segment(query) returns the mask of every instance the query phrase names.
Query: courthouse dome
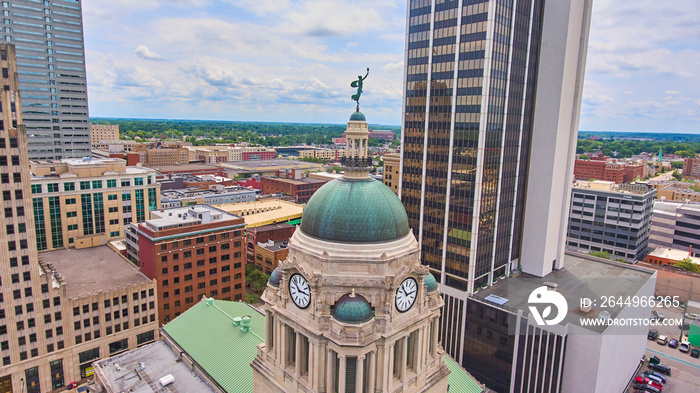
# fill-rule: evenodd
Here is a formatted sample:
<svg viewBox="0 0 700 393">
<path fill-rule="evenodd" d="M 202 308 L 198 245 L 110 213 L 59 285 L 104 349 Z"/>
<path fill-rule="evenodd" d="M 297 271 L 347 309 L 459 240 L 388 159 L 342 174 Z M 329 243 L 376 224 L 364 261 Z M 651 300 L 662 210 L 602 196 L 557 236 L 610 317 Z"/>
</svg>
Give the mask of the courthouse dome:
<svg viewBox="0 0 700 393">
<path fill-rule="evenodd" d="M 300 228 L 306 235 L 328 241 L 350 243 L 376 243 L 387 242 L 400 239 L 409 234 L 408 218 L 404 208 L 397 196 L 384 184 L 371 178 L 347 178 L 343 177 L 329 182 L 316 191 L 307 204 L 302 217 Z"/>
</svg>

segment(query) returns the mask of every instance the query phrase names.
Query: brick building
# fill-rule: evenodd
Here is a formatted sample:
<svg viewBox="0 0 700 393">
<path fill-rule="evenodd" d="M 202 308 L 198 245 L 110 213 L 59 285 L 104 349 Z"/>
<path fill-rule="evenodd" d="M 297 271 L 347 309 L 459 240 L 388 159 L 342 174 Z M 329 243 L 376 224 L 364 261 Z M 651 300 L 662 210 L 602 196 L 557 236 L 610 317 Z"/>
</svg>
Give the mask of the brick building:
<svg viewBox="0 0 700 393">
<path fill-rule="evenodd" d="M 683 176 L 688 177 L 700 178 L 700 158 L 695 157 L 693 158 L 685 158 L 684 162 L 682 174 Z"/>
<path fill-rule="evenodd" d="M 245 296 L 245 283 L 243 247 L 245 223 L 242 218 L 205 205 L 153 211 L 150 219 L 138 225 L 138 252 L 141 272 L 151 279 L 158 279 L 158 299 L 160 323 L 166 323 L 179 315 L 193 305 L 203 296 L 227 300 L 242 300 Z"/>
<path fill-rule="evenodd" d="M 251 228 L 247 229 L 247 240 L 246 245 L 247 263 L 255 263 L 258 268 L 268 274 L 277 267 L 277 261 L 285 259 L 288 253 L 287 243 L 295 231 L 296 227 L 287 223 L 281 223 Z"/>
<path fill-rule="evenodd" d="M 294 196 L 296 203 L 306 203 L 316 191 L 328 181 L 326 181 L 307 177 L 303 177 L 302 171 L 292 170 L 290 172 L 284 171 L 277 171 L 278 175 L 274 177 L 263 177 L 261 180 L 262 194 L 284 194 Z"/>
<path fill-rule="evenodd" d="M 90 124 L 90 133 L 91 143 L 94 145 L 98 144 L 102 142 L 106 142 L 119 141 L 119 125 L 99 124 Z"/>
<path fill-rule="evenodd" d="M 645 177 L 645 164 L 626 164 L 619 162 L 607 160 L 603 157 L 594 156 L 589 160 L 576 159 L 574 163 L 574 178 L 577 180 L 589 180 L 591 179 L 612 182 L 616 184 L 629 183 L 638 177 Z"/>
<path fill-rule="evenodd" d="M 386 185 L 395 193 L 398 194 L 399 175 L 400 169 L 400 153 L 394 153 L 392 154 L 387 154 L 383 156 L 384 165 L 383 182 Z"/>
</svg>

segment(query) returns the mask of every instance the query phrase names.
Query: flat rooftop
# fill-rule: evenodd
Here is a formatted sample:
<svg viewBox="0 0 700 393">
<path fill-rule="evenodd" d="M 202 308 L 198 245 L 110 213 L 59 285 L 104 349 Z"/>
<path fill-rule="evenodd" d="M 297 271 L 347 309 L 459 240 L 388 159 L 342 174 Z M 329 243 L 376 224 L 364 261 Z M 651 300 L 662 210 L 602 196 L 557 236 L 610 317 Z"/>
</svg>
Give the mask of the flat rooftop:
<svg viewBox="0 0 700 393">
<path fill-rule="evenodd" d="M 171 165 L 164 165 L 156 166 L 153 168 L 162 173 L 178 172 L 199 171 L 218 171 L 222 169 L 216 165 L 206 164 L 201 164 L 193 163 L 195 164 Z"/>
<path fill-rule="evenodd" d="M 264 242 L 258 242 L 257 244 L 258 246 L 266 249 L 273 252 L 279 251 L 279 250 L 288 248 L 289 239 L 285 240 L 274 241 Z"/>
<path fill-rule="evenodd" d="M 308 162 L 295 160 L 281 159 L 271 159 L 267 160 L 257 160 L 235 161 L 221 163 L 220 165 L 226 168 L 247 171 L 254 171 L 257 169 L 268 169 L 297 167 L 310 168 L 319 168 L 323 166 L 322 164 Z"/>
<path fill-rule="evenodd" d="M 664 258 L 678 261 L 686 258 L 690 258 L 692 262 L 696 264 L 700 264 L 700 258 L 690 256 L 689 250 L 684 250 L 668 248 L 664 247 L 658 247 L 652 252 L 648 254 L 648 256 L 655 257 Z"/>
<path fill-rule="evenodd" d="M 91 248 L 78 249 L 71 248 L 62 250 L 43 252 L 39 254 L 40 259 L 45 263 L 51 264 L 65 283 L 66 293 L 69 298 L 75 298 L 132 284 L 136 284 L 150 281 L 146 276 L 120 255 L 105 245 Z"/>
<path fill-rule="evenodd" d="M 275 176 L 273 177 L 269 177 L 269 179 L 273 179 L 277 181 L 282 181 L 280 182 L 296 185 L 312 184 L 325 183 L 331 180 L 322 180 L 309 177 L 298 179 L 279 177 Z"/>
<path fill-rule="evenodd" d="M 295 219 L 301 218 L 305 207 L 302 205 L 277 199 L 263 200 L 248 202 L 225 204 L 213 204 L 211 205 L 230 213 L 243 217 L 248 228 L 257 227 L 288 221 Z"/>
<path fill-rule="evenodd" d="M 482 300 L 490 295 L 494 295 L 493 299 L 507 300 L 502 303 L 502 308 L 515 312 L 522 309 L 526 316 L 529 312 L 529 296 L 537 288 L 552 282 L 557 285 L 556 291 L 564 296 L 567 301 L 569 309 L 567 315 L 560 325 L 572 324 L 580 326 L 580 318 L 595 318 L 601 310 L 607 310 L 613 319 L 627 306 L 618 306 L 601 308 L 601 296 L 611 296 L 615 299 L 638 295 L 655 273 L 655 271 L 648 269 L 613 261 L 608 261 L 583 254 L 567 252 L 565 256 L 564 268 L 554 271 L 545 277 L 539 277 L 524 273 L 502 280 L 488 288 L 479 290 L 475 298 Z M 583 297 L 596 300 L 598 305 L 593 307 L 592 311 L 585 313 L 579 310 L 580 302 Z M 592 327 L 588 325 L 587 329 L 602 332 L 607 327 L 603 326 Z"/>
<path fill-rule="evenodd" d="M 96 372 L 101 373 L 109 384 L 112 390 L 118 392 L 151 393 L 166 391 L 181 392 L 217 392 L 211 386 L 204 382 L 202 378 L 191 370 L 185 363 L 181 362 L 178 355 L 162 340 L 119 355 L 96 362 Z M 167 375 L 172 375 L 174 381 L 166 387 L 162 387 L 158 381 Z M 141 370 L 140 362 L 145 364 L 145 369 Z"/>
<path fill-rule="evenodd" d="M 214 222 L 220 222 L 228 220 L 238 220 L 240 217 L 218 209 L 205 205 L 192 205 L 192 206 L 155 210 L 150 213 L 151 219 L 145 221 L 142 224 L 153 230 L 161 230 L 209 223 Z"/>
</svg>

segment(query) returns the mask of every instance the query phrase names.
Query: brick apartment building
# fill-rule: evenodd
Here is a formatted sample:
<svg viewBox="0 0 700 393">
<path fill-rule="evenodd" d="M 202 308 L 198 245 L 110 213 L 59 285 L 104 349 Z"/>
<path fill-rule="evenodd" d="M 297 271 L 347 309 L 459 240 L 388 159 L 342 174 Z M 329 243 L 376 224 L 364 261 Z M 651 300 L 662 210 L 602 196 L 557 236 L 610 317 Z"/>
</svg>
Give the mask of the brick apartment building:
<svg viewBox="0 0 700 393">
<path fill-rule="evenodd" d="M 254 263 L 256 267 L 267 274 L 270 274 L 277 266 L 277 261 L 285 259 L 288 253 L 287 245 L 296 228 L 295 226 L 287 223 L 281 223 L 249 228 L 247 231 L 247 240 L 246 245 L 247 263 Z"/>
<path fill-rule="evenodd" d="M 633 182 L 636 178 L 645 176 L 645 164 L 627 164 L 619 162 L 610 161 L 608 156 L 603 157 L 594 157 L 589 160 L 576 159 L 574 163 L 574 176 L 576 180 L 588 180 L 592 179 L 613 182 L 617 184 Z"/>
<path fill-rule="evenodd" d="M 686 158 L 684 161 L 682 175 L 686 177 L 700 178 L 700 158 L 695 157 L 693 158 Z"/>
<path fill-rule="evenodd" d="M 200 205 L 153 211 L 150 219 L 138 225 L 138 251 L 141 272 L 158 282 L 158 299 L 160 323 L 166 323 L 179 315 L 197 302 L 203 296 L 226 300 L 242 300 L 245 296 L 245 283 L 243 245 L 245 224 L 243 218 L 233 215 L 207 205 Z"/>
<path fill-rule="evenodd" d="M 303 172 L 298 170 L 279 170 L 276 177 L 263 177 L 261 180 L 262 194 L 286 194 L 294 197 L 296 203 L 306 203 L 316 191 L 328 181 L 307 177 L 303 177 Z"/>
</svg>

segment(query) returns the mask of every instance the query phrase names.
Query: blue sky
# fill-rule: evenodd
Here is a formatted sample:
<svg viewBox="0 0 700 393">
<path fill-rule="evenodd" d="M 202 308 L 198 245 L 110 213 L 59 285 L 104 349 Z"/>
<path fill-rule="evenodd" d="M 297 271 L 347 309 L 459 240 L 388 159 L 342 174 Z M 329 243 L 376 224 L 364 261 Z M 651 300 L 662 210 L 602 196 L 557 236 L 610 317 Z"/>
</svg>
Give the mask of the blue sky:
<svg viewBox="0 0 700 393">
<path fill-rule="evenodd" d="M 369 66 L 371 70 L 362 99 L 362 109 L 371 123 L 400 124 L 403 70 L 406 0 L 100 0 L 83 2 L 90 112 L 93 117 L 122 117 L 344 123 L 354 108 L 350 83 Z M 669 0 L 661 7 L 658 1 L 594 0 L 580 130 L 603 130 L 700 133 L 700 26 L 700 9 L 695 0 Z"/>
</svg>

